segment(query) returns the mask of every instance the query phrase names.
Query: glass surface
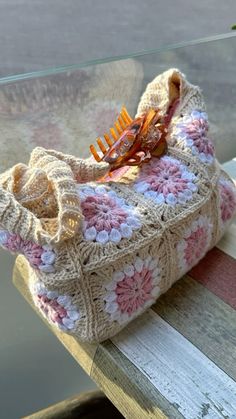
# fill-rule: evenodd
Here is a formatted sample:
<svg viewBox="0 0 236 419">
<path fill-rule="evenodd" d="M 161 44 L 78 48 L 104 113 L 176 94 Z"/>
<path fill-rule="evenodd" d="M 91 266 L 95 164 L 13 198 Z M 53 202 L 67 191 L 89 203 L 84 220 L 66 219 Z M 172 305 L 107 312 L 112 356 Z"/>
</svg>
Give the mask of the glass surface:
<svg viewBox="0 0 236 419">
<path fill-rule="evenodd" d="M 30 151 L 36 146 L 52 148 L 81 157 L 89 156 L 89 144 L 95 141 L 96 137 L 103 134 L 111 126 L 122 105 L 125 104 L 130 114 L 134 115 L 141 95 L 147 83 L 160 73 L 171 67 L 176 67 L 186 74 L 189 81 L 201 87 L 205 96 L 211 127 L 211 134 L 215 142 L 217 155 L 221 163 L 236 156 L 235 126 L 236 116 L 236 107 L 235 103 L 236 91 L 235 73 L 236 65 L 236 34 L 232 33 L 168 47 L 155 51 L 147 51 L 123 57 L 110 58 L 81 65 L 54 69 L 0 79 L 0 125 L 1 139 L 0 168 L 1 172 L 19 161 L 27 163 Z M 0 325 L 1 334 L 0 349 L 0 419 L 24 416 L 62 399 L 94 386 L 71 357 L 36 315 L 14 288 L 11 282 L 13 261 L 11 256 L 2 251 L 0 254 L 1 262 Z"/>
</svg>

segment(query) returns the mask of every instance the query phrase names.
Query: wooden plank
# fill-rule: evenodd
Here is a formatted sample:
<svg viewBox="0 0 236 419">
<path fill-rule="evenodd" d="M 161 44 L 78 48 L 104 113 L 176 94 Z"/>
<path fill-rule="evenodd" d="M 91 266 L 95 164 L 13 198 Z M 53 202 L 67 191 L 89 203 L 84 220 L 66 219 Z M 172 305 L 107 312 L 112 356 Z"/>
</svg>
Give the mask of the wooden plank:
<svg viewBox="0 0 236 419">
<path fill-rule="evenodd" d="M 202 284 L 216 295 L 222 299 L 236 310 L 236 259 L 235 259 L 221 251 L 221 250 L 216 247 L 209 251 L 206 256 L 189 272 L 189 276 L 190 276 Z"/>
<path fill-rule="evenodd" d="M 236 311 L 200 284 L 190 277 L 186 275 L 181 280 L 177 281 L 171 289 L 160 297 L 152 309 L 180 333 L 190 341 L 218 366 L 236 381 Z"/>
<path fill-rule="evenodd" d="M 218 248 L 229 255 L 235 259 L 236 259 L 236 224 L 232 224 L 217 245 L 217 249 Z"/>
<path fill-rule="evenodd" d="M 111 341 L 107 341 L 98 347 L 94 360 L 93 368 L 91 374 L 91 378 L 98 382 L 100 387 L 114 403 L 126 419 L 152 419 L 156 418 L 161 419 L 168 417 L 178 419 L 183 417 L 177 410 L 175 405 L 171 405 L 155 387 L 145 375 L 137 368 L 115 347 Z"/>
<path fill-rule="evenodd" d="M 138 319 L 131 323 L 117 336 L 111 339 L 114 344 L 149 380 L 166 399 L 177 407 L 179 412 L 187 419 L 206 418 L 233 418 L 236 411 L 236 383 L 184 337 L 166 322 L 152 310 L 149 310 Z"/>
<path fill-rule="evenodd" d="M 51 327 L 44 317 L 40 315 L 39 311 L 36 309 L 29 291 L 28 284 L 29 275 L 28 270 L 28 264 L 23 256 L 18 256 L 14 267 L 13 278 L 13 282 L 14 284 L 23 296 L 41 318 L 44 322 L 52 331 L 81 366 L 89 375 L 92 367 L 94 357 L 98 344 L 88 344 L 81 342 L 72 336 L 62 333 L 55 328 Z"/>
</svg>

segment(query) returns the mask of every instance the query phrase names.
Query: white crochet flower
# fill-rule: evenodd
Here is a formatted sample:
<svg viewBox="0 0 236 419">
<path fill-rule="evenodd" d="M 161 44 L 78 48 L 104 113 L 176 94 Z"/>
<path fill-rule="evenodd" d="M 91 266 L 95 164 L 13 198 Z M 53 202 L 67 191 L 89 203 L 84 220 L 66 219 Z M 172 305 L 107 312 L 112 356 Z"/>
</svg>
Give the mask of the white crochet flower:
<svg viewBox="0 0 236 419">
<path fill-rule="evenodd" d="M 182 143 L 183 147 L 191 150 L 192 154 L 197 156 L 201 161 L 202 163 L 209 164 L 213 163 L 214 157 L 214 147 L 212 141 L 208 137 L 208 131 L 209 127 L 207 114 L 204 112 L 195 110 L 188 116 L 184 116 L 180 122 L 176 126 L 175 134 L 178 140 Z"/>
<path fill-rule="evenodd" d="M 38 269 L 45 273 L 51 273 L 55 271 L 55 265 L 56 255 L 54 249 L 49 245 L 41 246 L 31 241 L 22 239 L 20 235 L 14 233 L 10 233 L 5 230 L 0 230 L 0 245 L 12 252 L 16 252 L 24 255 L 34 269 Z"/>
<path fill-rule="evenodd" d="M 30 285 L 30 287 L 33 298 L 35 304 L 42 314 L 48 321 L 51 324 L 58 327 L 61 331 L 72 331 L 75 327 L 76 321 L 80 319 L 80 314 L 76 306 L 72 304 L 72 298 L 68 295 L 61 295 L 56 291 L 49 291 L 42 282 L 38 281 Z"/>
<path fill-rule="evenodd" d="M 83 230 L 84 238 L 89 241 L 95 241 L 102 244 L 106 244 L 108 242 L 119 243 L 122 238 L 131 238 L 133 231 L 141 228 L 141 223 L 136 210 L 134 207 L 126 203 L 124 199 L 119 197 L 115 192 L 108 187 L 101 185 L 95 187 L 89 186 L 78 186 L 78 191 L 81 201 L 81 206 L 84 217 Z"/>
<path fill-rule="evenodd" d="M 159 159 L 154 159 L 152 160 L 141 168 L 138 178 L 134 185 L 135 191 L 142 194 L 147 198 L 152 199 L 157 204 L 166 204 L 174 206 L 177 204 L 183 204 L 192 199 L 193 195 L 199 189 L 195 183 L 197 179 L 193 173 L 188 170 L 186 166 L 176 159 L 168 156 L 164 156 Z"/>
<path fill-rule="evenodd" d="M 106 293 L 103 298 L 105 302 L 105 311 L 109 313 L 111 321 L 116 321 L 122 324 L 127 322 L 135 317 L 153 304 L 160 294 L 159 284 L 161 279 L 160 271 L 158 267 L 158 261 L 149 255 L 146 259 L 144 259 L 137 257 L 132 264 L 125 265 L 123 269 L 114 273 L 113 277 L 111 282 L 105 285 Z"/>
</svg>

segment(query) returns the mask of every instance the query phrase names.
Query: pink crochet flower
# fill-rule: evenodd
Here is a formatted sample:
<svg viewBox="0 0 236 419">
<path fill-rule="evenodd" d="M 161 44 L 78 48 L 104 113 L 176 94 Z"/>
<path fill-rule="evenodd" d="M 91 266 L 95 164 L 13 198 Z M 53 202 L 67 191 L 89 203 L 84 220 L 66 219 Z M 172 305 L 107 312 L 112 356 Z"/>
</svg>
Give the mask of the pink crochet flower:
<svg viewBox="0 0 236 419">
<path fill-rule="evenodd" d="M 71 297 L 67 295 L 61 295 L 56 291 L 50 291 L 45 287 L 43 283 L 39 281 L 31 285 L 31 290 L 35 304 L 41 312 L 47 319 L 50 323 L 57 326 L 60 330 L 64 331 L 71 330 L 75 328 L 75 322 L 80 319 L 80 314 L 77 309 L 72 303 Z"/>
<path fill-rule="evenodd" d="M 112 228 L 118 228 L 121 223 L 125 222 L 126 218 L 126 212 L 122 208 L 118 206 L 115 200 L 110 197 L 106 195 L 102 196 L 103 195 L 98 196 L 88 196 L 82 203 L 81 207 L 86 220 L 87 220 L 87 226 L 90 227 L 94 226 L 98 231 L 105 230 L 110 232 Z"/>
<path fill-rule="evenodd" d="M 84 239 L 91 241 L 96 241 L 102 244 L 106 243 L 109 241 L 117 243 L 123 238 L 129 238 L 132 236 L 133 230 L 141 228 L 141 224 L 134 208 L 126 203 L 123 198 L 119 198 L 115 192 L 103 186 L 91 187 L 80 187 L 78 184 L 78 191 L 81 201 L 81 207 L 85 219 L 83 225 Z"/>
<path fill-rule="evenodd" d="M 41 246 L 35 243 L 28 240 L 24 240 L 17 234 L 13 233 L 11 234 L 4 230 L 0 230 L 0 244 L 6 249 L 12 252 L 16 252 L 22 254 L 26 257 L 30 264 L 33 268 L 38 269 L 44 272 L 54 272 L 55 253 L 50 246 Z"/>
<path fill-rule="evenodd" d="M 214 147 L 212 142 L 207 136 L 208 131 L 209 127 L 207 113 L 195 110 L 191 114 L 190 116 L 185 116 L 180 123 L 176 124 L 176 135 L 178 139 L 182 142 L 184 147 L 190 148 L 193 155 L 197 155 L 202 162 L 209 164 L 213 162 L 214 156 Z"/>
<path fill-rule="evenodd" d="M 220 197 L 220 201 L 221 219 L 223 223 L 225 223 L 231 219 L 232 219 L 235 213 L 236 209 L 236 190 L 232 183 L 229 181 L 222 179 L 220 179 L 218 184 L 219 186 Z"/>
<path fill-rule="evenodd" d="M 194 221 L 189 228 L 186 229 L 183 236 L 183 239 L 178 242 L 177 246 L 177 250 L 180 272 L 183 275 L 195 265 L 205 254 L 208 250 L 211 242 L 212 224 L 210 220 L 205 216 L 200 215 L 197 220 Z"/>
<path fill-rule="evenodd" d="M 188 170 L 186 166 L 176 159 L 168 156 L 157 159 L 153 158 L 150 162 L 142 167 L 137 180 L 134 185 L 134 189 L 138 192 L 143 194 L 144 196 L 153 200 L 158 204 L 166 203 L 170 205 L 175 205 L 178 203 L 183 204 L 191 199 L 194 192 L 198 190 L 196 183 L 195 185 L 196 176 Z"/>
<path fill-rule="evenodd" d="M 126 265 L 122 271 L 119 271 L 114 274 L 112 281 L 105 286 L 107 292 L 103 299 L 106 301 L 105 310 L 110 316 L 112 321 L 116 320 L 120 323 L 124 323 L 141 313 L 145 309 L 153 304 L 160 293 L 159 283 L 161 278 L 159 269 L 158 268 L 158 261 L 149 256 L 144 260 L 138 257 L 135 259 L 134 264 Z"/>
</svg>

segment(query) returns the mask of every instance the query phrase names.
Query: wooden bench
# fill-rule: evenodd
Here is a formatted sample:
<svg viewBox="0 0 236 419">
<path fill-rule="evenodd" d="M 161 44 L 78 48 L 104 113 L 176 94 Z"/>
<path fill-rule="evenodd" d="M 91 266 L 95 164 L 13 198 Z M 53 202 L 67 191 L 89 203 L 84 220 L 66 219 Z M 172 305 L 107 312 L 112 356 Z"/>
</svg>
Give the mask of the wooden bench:
<svg viewBox="0 0 236 419">
<path fill-rule="evenodd" d="M 236 262 L 236 224 L 233 224 L 218 245 L 195 267 L 158 300 L 156 304 L 143 315 L 129 325 L 115 337 L 101 344 L 85 344 L 68 335 L 59 332 L 54 328 L 50 328 L 71 354 L 124 416 L 131 419 L 160 418 L 236 418 Z M 22 257 L 18 257 L 14 269 L 14 284 L 34 308 L 28 288 L 28 276 L 27 265 Z M 232 177 L 236 178 L 236 159 L 225 164 L 225 168 Z"/>
</svg>

